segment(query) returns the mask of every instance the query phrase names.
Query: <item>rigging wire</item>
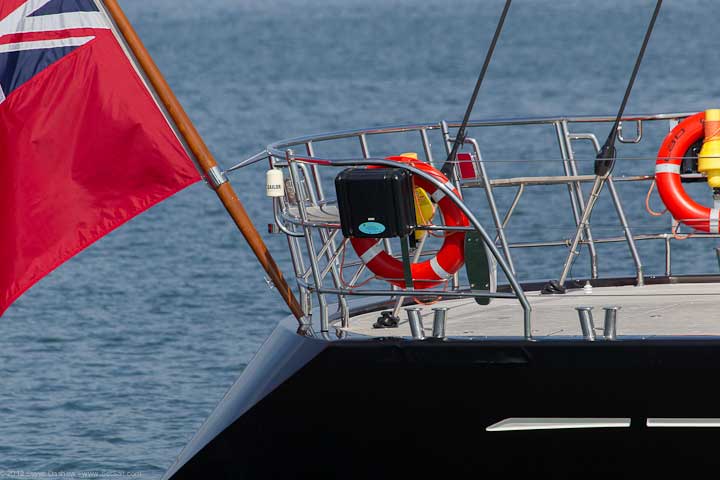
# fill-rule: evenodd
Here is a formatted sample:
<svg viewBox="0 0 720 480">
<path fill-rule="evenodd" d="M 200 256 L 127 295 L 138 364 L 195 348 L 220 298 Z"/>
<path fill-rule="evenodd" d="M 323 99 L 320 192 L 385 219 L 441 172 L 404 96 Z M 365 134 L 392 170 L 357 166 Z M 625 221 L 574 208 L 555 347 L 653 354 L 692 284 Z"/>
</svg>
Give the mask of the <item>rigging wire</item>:
<svg viewBox="0 0 720 480">
<path fill-rule="evenodd" d="M 442 166 L 441 171 L 446 177 L 450 178 L 455 160 L 460 147 L 464 143 L 467 127 L 479 93 L 480 89 L 485 77 L 496 46 L 504 25 L 512 0 L 506 0 L 506 2 L 483 65 L 472 95 L 461 126 L 456 136 L 455 141 L 444 165 Z"/>
<path fill-rule="evenodd" d="M 606 141 L 597 157 L 595 165 L 595 175 L 604 177 L 611 173 L 614 167 L 616 158 L 616 150 L 615 145 L 618 135 L 618 129 L 642 62 L 651 36 L 662 5 L 663 0 L 657 0 L 656 6 L 654 12 L 647 30 L 638 56 L 621 104 L 615 121 Z"/>
<path fill-rule="evenodd" d="M 269 159 L 272 155 L 266 150 L 265 150 L 245 160 L 226 170 L 225 173 L 230 173 L 241 169 L 259 162 L 263 160 Z"/>
</svg>

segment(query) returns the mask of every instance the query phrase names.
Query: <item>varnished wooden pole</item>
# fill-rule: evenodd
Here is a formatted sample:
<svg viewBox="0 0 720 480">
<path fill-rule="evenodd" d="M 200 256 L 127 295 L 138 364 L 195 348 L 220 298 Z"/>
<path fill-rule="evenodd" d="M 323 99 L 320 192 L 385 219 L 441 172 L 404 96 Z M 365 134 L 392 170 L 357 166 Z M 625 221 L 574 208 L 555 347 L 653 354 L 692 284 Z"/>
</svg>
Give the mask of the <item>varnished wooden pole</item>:
<svg viewBox="0 0 720 480">
<path fill-rule="evenodd" d="M 181 105 L 116 0 L 103 0 L 104 5 L 151 84 L 200 166 L 208 177 L 211 170 L 217 167 L 217 162 Z M 225 182 L 215 189 L 216 193 L 279 292 L 295 317 L 299 319 L 304 315 L 301 307 L 246 211 L 229 182 Z"/>
</svg>

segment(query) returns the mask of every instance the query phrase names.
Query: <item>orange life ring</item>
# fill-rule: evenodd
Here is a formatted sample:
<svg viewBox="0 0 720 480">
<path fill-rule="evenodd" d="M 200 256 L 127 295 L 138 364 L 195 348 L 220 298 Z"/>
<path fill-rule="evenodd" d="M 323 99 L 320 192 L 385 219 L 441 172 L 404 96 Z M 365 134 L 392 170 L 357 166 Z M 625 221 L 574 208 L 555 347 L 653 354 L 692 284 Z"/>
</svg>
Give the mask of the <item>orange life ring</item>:
<svg viewBox="0 0 720 480">
<path fill-rule="evenodd" d="M 678 124 L 665 139 L 658 153 L 655 176 L 660 197 L 667 208 L 676 220 L 698 231 L 712 233 L 719 233 L 720 220 L 720 209 L 706 207 L 695 202 L 686 192 L 681 181 L 680 171 L 683 158 L 693 145 L 704 138 L 704 127 L 705 113 L 701 112 L 687 118 Z"/>
<path fill-rule="evenodd" d="M 462 267 L 464 260 L 464 242 L 465 234 L 461 232 L 453 232 L 446 235 L 442 246 L 435 257 L 429 260 L 410 265 L 415 289 L 428 289 L 445 282 Z M 374 273 L 380 278 L 400 288 L 406 288 L 402 262 L 385 252 L 382 240 L 370 238 L 352 238 L 351 243 L 354 249 L 368 269 Z M 469 221 L 457 205 L 433 184 L 423 178 L 414 177 L 414 182 L 416 186 L 425 190 L 435 202 L 442 213 L 446 226 L 469 226 Z M 459 196 L 459 192 L 442 173 L 427 163 L 408 157 L 395 156 L 386 158 L 389 160 L 408 163 L 417 168 L 429 174 L 453 190 L 455 194 Z"/>
</svg>

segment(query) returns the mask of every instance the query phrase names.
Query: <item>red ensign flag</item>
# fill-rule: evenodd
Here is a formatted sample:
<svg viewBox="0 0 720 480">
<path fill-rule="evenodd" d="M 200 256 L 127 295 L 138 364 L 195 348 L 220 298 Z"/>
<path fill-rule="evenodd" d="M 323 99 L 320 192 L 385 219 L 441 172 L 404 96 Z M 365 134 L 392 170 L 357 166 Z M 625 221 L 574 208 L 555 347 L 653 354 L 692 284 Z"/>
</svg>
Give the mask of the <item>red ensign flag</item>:
<svg viewBox="0 0 720 480">
<path fill-rule="evenodd" d="M 200 179 L 197 169 L 120 43 L 101 4 L 95 0 L 0 0 L 0 220 L 0 315 L 25 291 L 58 266 L 106 234 L 147 209 Z"/>
</svg>

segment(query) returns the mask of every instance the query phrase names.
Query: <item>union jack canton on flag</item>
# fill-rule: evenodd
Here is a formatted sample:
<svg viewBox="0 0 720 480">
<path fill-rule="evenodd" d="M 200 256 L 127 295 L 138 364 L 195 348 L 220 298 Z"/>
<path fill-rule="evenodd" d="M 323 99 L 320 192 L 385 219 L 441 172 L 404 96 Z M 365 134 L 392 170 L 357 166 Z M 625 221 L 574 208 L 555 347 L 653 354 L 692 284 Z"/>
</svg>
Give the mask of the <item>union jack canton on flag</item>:
<svg viewBox="0 0 720 480">
<path fill-rule="evenodd" d="M 200 179 L 192 160 L 129 54 L 100 0 L 0 0 L 0 315 L 26 290 L 61 264 L 103 236 L 152 206 Z"/>
</svg>

